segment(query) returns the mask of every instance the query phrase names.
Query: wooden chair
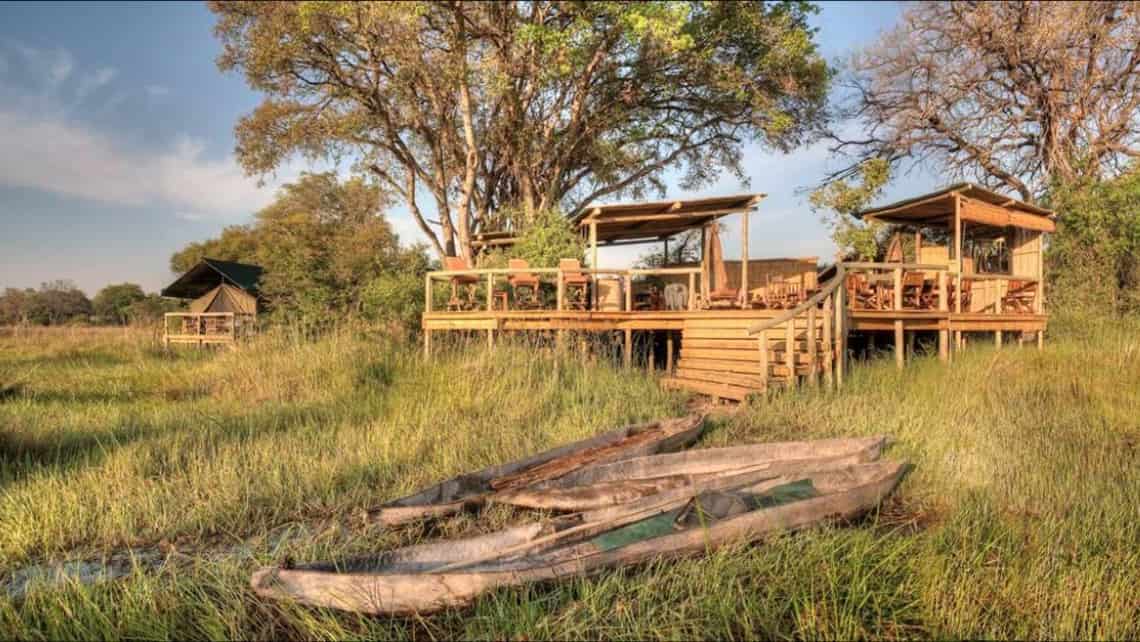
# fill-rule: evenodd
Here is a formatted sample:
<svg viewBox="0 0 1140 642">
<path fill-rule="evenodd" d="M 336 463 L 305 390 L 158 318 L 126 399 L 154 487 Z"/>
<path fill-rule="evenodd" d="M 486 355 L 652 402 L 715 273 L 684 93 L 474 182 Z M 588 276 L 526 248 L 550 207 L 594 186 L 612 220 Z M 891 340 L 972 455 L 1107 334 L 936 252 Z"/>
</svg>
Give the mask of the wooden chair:
<svg viewBox="0 0 1140 642">
<path fill-rule="evenodd" d="M 508 275 L 508 282 L 514 292 L 516 307 L 520 309 L 536 309 L 541 307 L 540 284 L 538 276 L 533 273 L 524 272 L 520 273 L 512 273 Z M 529 268 L 528 262 L 522 259 L 510 259 L 507 266 L 511 269 L 525 269 Z"/>
<path fill-rule="evenodd" d="M 566 307 L 569 309 L 584 310 L 588 309 L 588 300 L 589 277 L 581 271 L 580 261 L 576 259 L 561 259 L 559 265 L 561 272 Z"/>
<path fill-rule="evenodd" d="M 902 305 L 904 308 L 921 309 L 925 308 L 926 299 L 924 299 L 926 282 L 925 275 L 921 272 L 911 271 L 903 272 L 902 279 Z"/>
<path fill-rule="evenodd" d="M 1035 305 L 1037 292 L 1037 283 L 1029 281 L 1009 280 L 1006 294 L 1002 298 L 1002 305 L 1003 311 L 1010 311 L 1027 314 L 1033 313 Z"/>
<path fill-rule="evenodd" d="M 881 308 L 880 296 L 877 290 L 870 285 L 865 274 L 861 273 L 852 273 L 847 276 L 844 284 L 848 294 L 848 298 L 853 308 L 858 309 L 867 309 L 872 310 Z"/>
<path fill-rule="evenodd" d="M 733 307 L 739 300 L 740 289 L 723 287 L 712 290 L 708 293 L 707 300 L 709 307 Z"/>
<path fill-rule="evenodd" d="M 451 290 L 451 297 L 447 304 L 449 311 L 472 309 L 476 308 L 476 292 L 480 279 L 477 275 L 455 275 L 450 278 Z M 444 257 L 444 263 L 445 269 L 451 271 L 468 270 L 472 268 L 463 257 Z M 459 291 L 462 286 L 467 296 L 465 301 L 459 298 Z"/>
<path fill-rule="evenodd" d="M 969 311 L 969 307 L 972 300 L 972 281 L 968 279 L 963 278 L 961 282 L 962 283 L 961 292 L 961 307 L 963 311 Z M 949 284 L 950 291 L 949 304 L 950 310 L 955 310 L 957 306 L 956 300 L 959 295 L 957 288 L 953 282 Z"/>
</svg>

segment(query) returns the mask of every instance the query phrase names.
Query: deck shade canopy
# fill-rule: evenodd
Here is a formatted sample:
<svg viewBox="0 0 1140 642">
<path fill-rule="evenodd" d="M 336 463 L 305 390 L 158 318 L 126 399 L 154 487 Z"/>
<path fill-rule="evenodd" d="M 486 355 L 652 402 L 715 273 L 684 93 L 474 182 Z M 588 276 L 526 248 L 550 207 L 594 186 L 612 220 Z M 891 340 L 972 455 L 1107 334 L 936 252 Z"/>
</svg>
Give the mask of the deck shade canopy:
<svg viewBox="0 0 1140 642">
<path fill-rule="evenodd" d="M 685 200 L 676 199 L 650 202 L 602 205 L 586 208 L 572 219 L 581 228 L 596 227 L 596 242 L 600 245 L 659 241 L 690 229 L 700 228 L 720 218 L 731 214 L 750 211 L 764 198 L 764 194 L 753 193 L 719 197 Z"/>
<path fill-rule="evenodd" d="M 950 227 L 954 225 L 955 202 L 959 203 L 961 220 L 996 227 L 1011 227 L 1050 233 L 1055 231 L 1054 212 L 989 190 L 970 183 L 959 183 L 934 192 L 857 213 L 857 217 L 886 223 Z"/>
<path fill-rule="evenodd" d="M 249 264 L 205 258 L 160 292 L 162 296 L 183 299 L 199 299 L 225 285 L 231 286 L 251 296 L 256 296 L 258 282 L 263 271 L 260 266 Z M 232 290 L 221 295 L 228 298 L 235 294 Z"/>
</svg>

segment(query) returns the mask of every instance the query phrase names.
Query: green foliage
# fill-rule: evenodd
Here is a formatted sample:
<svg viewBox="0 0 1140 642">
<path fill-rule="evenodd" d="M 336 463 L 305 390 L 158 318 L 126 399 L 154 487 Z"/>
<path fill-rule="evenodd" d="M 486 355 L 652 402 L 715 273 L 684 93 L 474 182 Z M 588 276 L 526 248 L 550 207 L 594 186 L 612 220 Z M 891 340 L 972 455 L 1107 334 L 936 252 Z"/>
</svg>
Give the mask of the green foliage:
<svg viewBox="0 0 1140 642">
<path fill-rule="evenodd" d="M 363 293 L 382 275 L 395 284 L 422 277 L 426 262 L 423 247 L 403 248 L 381 211 L 388 201 L 383 189 L 358 177 L 341 182 L 334 173 L 304 174 L 295 182 L 282 187 L 275 201 L 257 213 L 253 225 L 228 227 L 219 238 L 192 244 L 172 257 L 172 266 L 187 268 L 204 256 L 259 264 L 264 270 L 259 290 L 272 312 L 278 318 L 312 327 L 325 325 L 343 316 L 360 314 L 364 308 Z M 377 298 L 374 290 L 368 314 L 375 318 L 408 318 L 403 309 L 381 312 L 374 306 L 386 297 Z"/>
<path fill-rule="evenodd" d="M 517 242 L 510 252 L 511 257 L 526 259 L 531 267 L 557 267 L 561 258 L 576 258 L 581 260 L 585 251 L 585 242 L 570 220 L 558 210 L 539 210 L 524 226 Z"/>
<path fill-rule="evenodd" d="M 93 311 L 99 321 L 103 323 L 109 323 L 122 325 L 127 323 L 130 319 L 130 312 L 133 305 L 145 299 L 146 295 L 139 285 L 132 283 L 117 284 L 107 285 L 97 293 L 92 302 Z"/>
<path fill-rule="evenodd" d="M 1112 180 L 1079 184 L 1058 185 L 1049 192 L 1048 203 L 1059 214 L 1058 231 L 1051 237 L 1047 253 L 1048 279 L 1051 285 L 1049 296 L 1052 306 L 1087 312 L 1140 313 L 1140 167 Z"/>
<path fill-rule="evenodd" d="M 171 271 L 176 274 L 182 274 L 190 269 L 204 258 L 211 258 L 230 261 L 251 262 L 256 255 L 257 249 L 257 241 L 251 226 L 233 225 L 225 227 L 220 236 L 216 238 L 198 242 L 193 242 L 172 255 L 170 262 Z"/>
<path fill-rule="evenodd" d="M 237 157 L 248 172 L 268 174 L 296 155 L 335 159 L 350 157 L 408 204 L 438 253 L 470 256 L 470 248 L 459 247 L 463 230 L 483 229 L 503 204 L 518 203 L 528 212 L 558 208 L 571 213 L 602 197 L 637 196 L 664 188 L 666 172 L 677 172 L 685 188 L 711 184 L 724 171 L 743 178 L 742 150 L 746 143 L 786 151 L 814 137 L 824 117 L 831 71 L 818 52 L 809 18 L 815 8 L 804 2 L 536 2 L 391 3 L 387 2 L 210 2 L 222 48 L 219 67 L 239 72 L 265 100 L 236 125 Z M 416 194 L 435 205 L 430 217 L 421 210 Z"/>
<path fill-rule="evenodd" d="M 10 293 L 14 299 L 0 307 L 9 310 L 20 308 L 14 315 L 24 322 L 40 325 L 57 325 L 80 322 L 85 323 L 89 321 L 92 314 L 92 304 L 85 294 L 70 281 L 58 280 L 42 284 L 39 290 L 26 290 L 21 294 L 15 294 L 15 290 L 9 289 L 6 293 L 7 297 Z"/>
<path fill-rule="evenodd" d="M 393 332 L 411 335 L 419 326 L 424 308 L 424 276 L 431 266 L 423 250 L 407 253 L 406 264 L 398 268 L 386 271 L 370 281 L 365 285 L 361 294 L 361 314 L 367 320 L 386 324 Z"/>
<path fill-rule="evenodd" d="M 875 261 L 887 231 L 885 226 L 879 223 L 861 221 L 853 215 L 868 207 L 873 200 L 879 196 L 890 179 L 890 166 L 886 160 L 874 159 L 862 162 L 852 176 L 857 181 L 835 180 L 813 191 L 808 199 L 814 211 L 831 210 L 824 215 L 824 221 L 829 227 L 832 239 L 843 256 L 865 261 Z"/>
</svg>

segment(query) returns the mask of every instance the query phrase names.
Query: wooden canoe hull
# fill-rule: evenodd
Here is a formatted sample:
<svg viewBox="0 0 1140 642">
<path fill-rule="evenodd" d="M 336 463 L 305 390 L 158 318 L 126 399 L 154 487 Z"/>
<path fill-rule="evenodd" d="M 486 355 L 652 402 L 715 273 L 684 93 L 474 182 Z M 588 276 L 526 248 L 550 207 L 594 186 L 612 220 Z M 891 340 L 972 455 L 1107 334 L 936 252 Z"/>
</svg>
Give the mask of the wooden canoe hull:
<svg viewBox="0 0 1140 642">
<path fill-rule="evenodd" d="M 831 519 L 854 519 L 873 509 L 895 488 L 907 470 L 903 463 L 877 462 L 811 476 L 825 495 L 734 516 L 704 528 L 693 528 L 627 545 L 616 549 L 568 558 L 547 554 L 548 564 L 538 560 L 493 564 L 446 572 L 416 572 L 399 563 L 383 571 L 331 572 L 328 566 L 303 569 L 265 568 L 254 573 L 251 583 L 256 593 L 263 597 L 292 600 L 305 605 L 378 615 L 424 614 L 468 605 L 479 595 L 497 588 L 584 575 L 609 568 L 642 563 L 656 559 L 697 555 L 725 545 L 758 540 L 771 534 L 797 530 Z M 393 558 L 425 567 L 446 565 L 456 552 L 466 556 L 473 541 L 484 549 L 510 545 L 507 541 L 525 542 L 527 537 L 539 537 L 543 526 L 536 524 L 463 541 L 436 543 L 394 552 Z"/>
<path fill-rule="evenodd" d="M 521 475 L 530 470 L 562 461 L 562 474 L 570 473 L 584 466 L 602 464 L 648 455 L 679 450 L 694 442 L 704 429 L 704 414 L 692 414 L 683 417 L 627 426 L 583 440 L 564 445 L 520 460 L 490 467 L 453 478 L 370 511 L 369 519 L 391 526 L 422 519 L 440 517 L 459 512 L 468 506 L 482 503 L 488 494 L 493 492 L 491 485 L 497 480 Z M 655 433 L 644 439 L 636 438 L 648 431 Z M 620 444 L 625 441 L 637 441 L 626 448 Z M 553 470 L 548 474 L 557 475 L 560 470 Z"/>
<path fill-rule="evenodd" d="M 767 470 L 772 477 L 871 462 L 879 459 L 886 442 L 885 437 L 820 440 L 816 442 L 784 442 L 695 450 L 678 453 L 640 457 L 602 465 L 592 465 L 558 479 L 517 489 L 495 493 L 488 501 L 528 508 L 564 511 L 583 511 L 622 504 L 733 471 Z"/>
</svg>

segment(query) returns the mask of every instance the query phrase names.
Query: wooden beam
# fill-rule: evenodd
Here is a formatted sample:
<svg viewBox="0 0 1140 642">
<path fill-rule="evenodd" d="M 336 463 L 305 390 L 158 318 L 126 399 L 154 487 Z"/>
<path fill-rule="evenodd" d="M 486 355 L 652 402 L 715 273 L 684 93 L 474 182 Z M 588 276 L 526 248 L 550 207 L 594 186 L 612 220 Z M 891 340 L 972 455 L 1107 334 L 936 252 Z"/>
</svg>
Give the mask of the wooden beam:
<svg viewBox="0 0 1140 642">
<path fill-rule="evenodd" d="M 903 369 L 905 364 L 905 356 L 904 333 L 903 322 L 897 319 L 894 323 L 894 348 L 896 365 L 899 370 Z"/>
<path fill-rule="evenodd" d="M 666 344 L 666 373 L 671 376 L 673 372 L 674 354 L 674 339 L 672 331 L 666 331 L 667 335 Z"/>
<path fill-rule="evenodd" d="M 591 255 L 591 268 L 597 268 L 598 256 L 597 233 L 597 228 L 596 223 L 591 222 L 589 226 L 589 240 Z M 593 305 L 591 307 L 596 310 L 597 306 L 598 296 L 596 279 L 590 285 L 592 292 Z"/>
<path fill-rule="evenodd" d="M 746 210 L 741 213 L 742 221 L 742 249 L 741 270 L 740 293 L 740 303 L 742 308 L 747 307 L 749 297 L 748 290 L 749 248 L 749 225 L 750 211 Z"/>
<path fill-rule="evenodd" d="M 1043 232 L 1055 232 L 1056 224 L 1049 218 L 1029 213 L 1014 211 L 982 201 L 960 196 L 962 203 L 961 217 L 965 220 L 997 227 L 1012 227 Z"/>
<path fill-rule="evenodd" d="M 623 364 L 626 369 L 630 368 L 632 363 L 632 330 L 627 327 L 624 331 L 623 354 Z"/>
</svg>

